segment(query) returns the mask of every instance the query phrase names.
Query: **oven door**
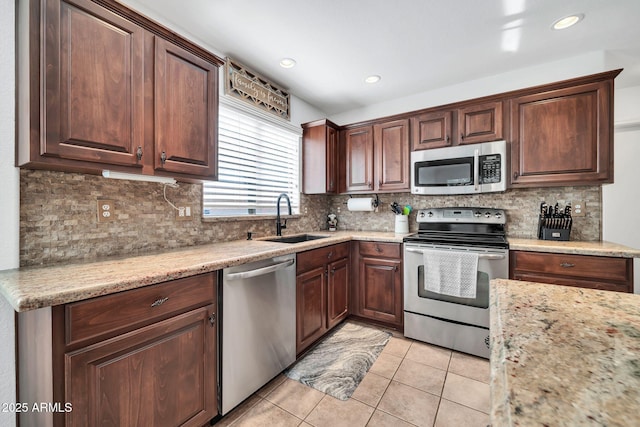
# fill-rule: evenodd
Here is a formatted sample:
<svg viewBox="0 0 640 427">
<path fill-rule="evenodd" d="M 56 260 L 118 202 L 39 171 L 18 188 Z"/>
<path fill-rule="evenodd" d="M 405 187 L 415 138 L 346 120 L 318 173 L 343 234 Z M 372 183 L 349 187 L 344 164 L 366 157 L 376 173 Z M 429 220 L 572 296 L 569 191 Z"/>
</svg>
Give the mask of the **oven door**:
<svg viewBox="0 0 640 427">
<path fill-rule="evenodd" d="M 405 311 L 434 318 L 487 328 L 489 327 L 489 280 L 496 278 L 508 278 L 508 250 L 497 248 L 479 248 L 446 246 L 411 243 L 405 243 L 404 260 L 404 307 Z M 476 298 L 462 298 L 430 292 L 425 289 L 424 282 L 424 266 L 422 249 L 430 249 L 473 252 L 478 254 L 478 264 Z"/>
</svg>

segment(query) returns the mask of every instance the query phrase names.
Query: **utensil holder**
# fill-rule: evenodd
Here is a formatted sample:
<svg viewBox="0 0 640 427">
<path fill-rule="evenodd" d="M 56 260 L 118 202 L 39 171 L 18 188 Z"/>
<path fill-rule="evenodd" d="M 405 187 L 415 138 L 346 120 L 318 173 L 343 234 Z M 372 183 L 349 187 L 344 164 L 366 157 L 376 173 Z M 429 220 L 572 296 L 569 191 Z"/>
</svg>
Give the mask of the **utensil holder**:
<svg viewBox="0 0 640 427">
<path fill-rule="evenodd" d="M 395 215 L 395 233 L 402 234 L 408 233 L 409 231 L 408 220 L 408 216 L 404 215 Z"/>
</svg>

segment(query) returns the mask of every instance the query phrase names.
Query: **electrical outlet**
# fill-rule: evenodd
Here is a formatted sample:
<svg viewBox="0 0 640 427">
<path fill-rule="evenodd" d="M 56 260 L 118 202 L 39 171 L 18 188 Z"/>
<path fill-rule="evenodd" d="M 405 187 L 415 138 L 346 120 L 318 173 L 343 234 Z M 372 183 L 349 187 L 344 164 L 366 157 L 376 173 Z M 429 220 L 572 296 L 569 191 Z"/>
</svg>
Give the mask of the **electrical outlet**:
<svg viewBox="0 0 640 427">
<path fill-rule="evenodd" d="M 177 206 L 176 215 L 176 219 L 179 220 L 190 220 L 192 219 L 193 211 L 192 207 L 189 205 L 185 205 L 181 206 Z"/>
<path fill-rule="evenodd" d="M 114 208 L 115 204 L 113 200 L 97 200 L 97 214 L 98 222 L 102 222 L 113 221 L 115 218 L 115 210 Z"/>
<path fill-rule="evenodd" d="M 572 203 L 572 216 L 577 217 L 584 217 L 586 214 L 586 201 L 576 201 Z"/>
</svg>

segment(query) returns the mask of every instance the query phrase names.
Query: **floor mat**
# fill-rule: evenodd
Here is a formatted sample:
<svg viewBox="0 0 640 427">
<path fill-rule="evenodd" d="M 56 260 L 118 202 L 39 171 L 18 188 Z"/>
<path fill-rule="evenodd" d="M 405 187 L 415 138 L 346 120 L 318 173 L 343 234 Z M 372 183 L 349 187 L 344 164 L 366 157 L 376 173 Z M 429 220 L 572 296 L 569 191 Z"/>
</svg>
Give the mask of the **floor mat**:
<svg viewBox="0 0 640 427">
<path fill-rule="evenodd" d="M 346 400 L 351 396 L 390 338 L 391 334 L 377 329 L 358 324 L 346 322 L 284 373 L 287 377 L 330 395 L 340 400 Z"/>
</svg>

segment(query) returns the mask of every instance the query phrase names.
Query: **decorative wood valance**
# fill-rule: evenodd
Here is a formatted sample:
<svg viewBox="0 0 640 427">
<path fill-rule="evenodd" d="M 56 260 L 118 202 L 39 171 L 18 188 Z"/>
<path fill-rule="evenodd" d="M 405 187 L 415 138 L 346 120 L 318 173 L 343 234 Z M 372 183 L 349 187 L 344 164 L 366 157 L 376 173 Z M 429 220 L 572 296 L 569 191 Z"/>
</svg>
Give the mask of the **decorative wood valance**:
<svg viewBox="0 0 640 427">
<path fill-rule="evenodd" d="M 288 92 L 274 85 L 254 72 L 249 70 L 244 66 L 229 58 L 225 59 L 225 94 L 232 96 L 286 120 L 290 120 L 290 96 Z"/>
</svg>

